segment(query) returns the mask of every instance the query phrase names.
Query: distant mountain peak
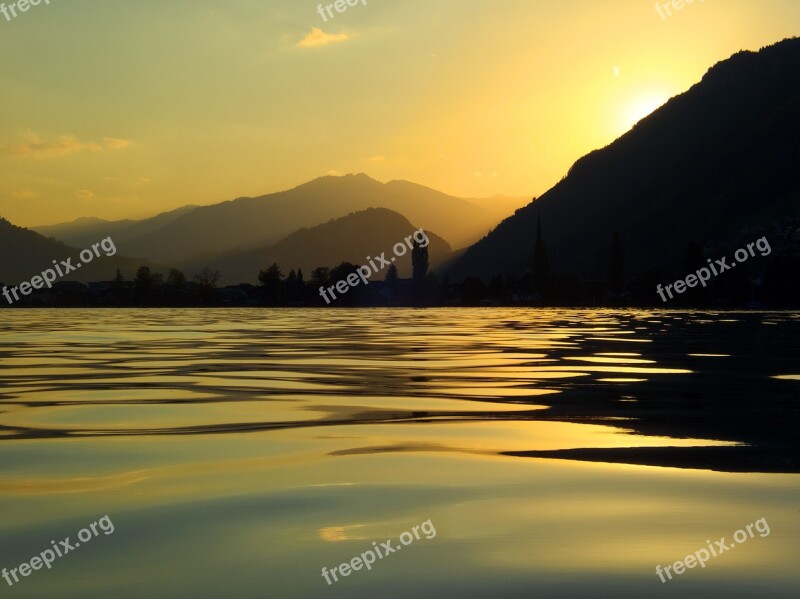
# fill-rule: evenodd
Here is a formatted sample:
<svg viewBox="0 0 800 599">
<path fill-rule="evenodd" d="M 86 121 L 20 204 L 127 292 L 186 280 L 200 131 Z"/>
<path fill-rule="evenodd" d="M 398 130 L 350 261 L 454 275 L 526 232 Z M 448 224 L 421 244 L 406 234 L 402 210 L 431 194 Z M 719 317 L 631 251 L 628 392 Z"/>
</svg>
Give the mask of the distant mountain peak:
<svg viewBox="0 0 800 599">
<path fill-rule="evenodd" d="M 384 184 L 379 181 L 371 177 L 367 174 L 363 172 L 357 173 L 333 174 L 322 175 L 298 186 L 299 187 L 312 183 L 323 181 L 328 181 L 349 182 L 361 180 L 362 181 L 370 181 L 375 183 Z"/>
<path fill-rule="evenodd" d="M 380 207 L 370 207 L 352 212 L 312 227 L 302 227 L 276 243 L 227 255 L 217 260 L 206 261 L 200 260 L 190 265 L 190 269 L 198 269 L 207 264 L 221 272 L 224 280 L 229 283 L 247 282 L 254 283 L 260 270 L 276 262 L 285 271 L 301 268 L 307 274 L 317 267 L 334 267 L 343 262 L 363 264 L 367 256 L 376 256 L 383 252 L 389 255 L 394 244 L 400 243 L 421 226 L 417 223 L 413 223 L 398 211 Z M 451 253 L 451 246 L 434 232 L 424 228 L 429 239 L 431 264 L 435 266 L 448 258 Z M 401 273 L 410 274 L 410 253 L 397 263 Z"/>
</svg>

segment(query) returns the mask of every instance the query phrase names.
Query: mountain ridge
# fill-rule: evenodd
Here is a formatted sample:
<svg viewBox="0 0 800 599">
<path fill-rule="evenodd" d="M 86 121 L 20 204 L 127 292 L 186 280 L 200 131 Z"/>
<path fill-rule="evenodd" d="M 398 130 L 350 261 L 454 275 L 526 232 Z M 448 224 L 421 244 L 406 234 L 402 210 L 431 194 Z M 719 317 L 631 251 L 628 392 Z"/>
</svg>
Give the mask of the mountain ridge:
<svg viewBox="0 0 800 599">
<path fill-rule="evenodd" d="M 652 269 L 675 270 L 685 256 L 689 244 L 695 242 L 718 255 L 735 250 L 742 239 L 751 241 L 771 228 L 773 222 L 786 223 L 796 217 L 800 185 L 796 166 L 800 153 L 796 131 L 800 130 L 800 38 L 791 38 L 756 52 L 740 52 L 710 68 L 702 80 L 637 123 L 630 131 L 604 148 L 592 151 L 575 162 L 564 178 L 539 198 L 499 224 L 491 233 L 468 249 L 447 271 L 456 281 L 468 276 L 491 277 L 508 273 L 519 275 L 529 268 L 536 224 L 541 215 L 551 270 L 595 280 L 605 279 L 612 233 L 619 232 L 626 249 L 628 275 L 637 275 Z"/>
<path fill-rule="evenodd" d="M 375 256 L 384 251 L 388 257 L 392 255 L 392 247 L 414 232 L 419 229 L 401 214 L 384 208 L 367 208 L 329 221 L 318 226 L 301 228 L 277 243 L 246 251 L 232 253 L 215 261 L 192 264 L 190 268 L 194 270 L 207 266 L 220 271 L 225 283 L 240 282 L 255 283 L 260 270 L 264 269 L 276 262 L 284 271 L 302 269 L 307 279 L 313 269 L 319 267 L 332 268 L 345 261 L 358 265 L 364 264 L 369 256 Z M 425 230 L 429 240 L 429 258 L 432 268 L 448 259 L 452 250 L 448 243 L 434 232 Z M 396 265 L 401 276 L 411 276 L 411 260 L 409 251 L 405 256 L 398 258 Z"/>
<path fill-rule="evenodd" d="M 471 200 L 456 197 L 419 184 L 401 180 L 382 183 L 362 173 L 339 176 L 321 176 L 286 190 L 255 197 L 244 196 L 205 206 L 185 207 L 115 229 L 121 252 L 130 255 L 140 255 L 162 263 L 183 266 L 205 260 L 212 261 L 228 252 L 252 249 L 277 242 L 303 227 L 313 227 L 339 217 L 368 208 L 386 208 L 402 214 L 411 221 L 435 230 L 455 246 L 470 245 L 526 200 L 511 197 L 493 203 L 491 199 Z M 103 226 L 60 240 L 81 246 L 89 233 L 96 236 Z M 162 226 L 153 227 L 134 236 L 130 232 L 162 218 Z M 54 237 L 57 225 L 36 228 Z"/>
<path fill-rule="evenodd" d="M 11 259 L 4 259 L 0 264 L 0 281 L 7 286 L 15 286 L 30 279 L 53 266 L 53 260 L 65 260 L 72 257 L 75 266 L 79 261 L 78 257 L 82 249 L 89 248 L 90 244 L 76 248 L 28 229 L 14 225 L 4 218 L 0 217 L 0 254 Z M 148 266 L 155 272 L 164 273 L 166 269 L 147 260 L 120 255 L 118 251 L 113 255 L 108 257 L 101 250 L 101 255 L 79 269 L 65 275 L 60 281 L 109 281 L 113 279 L 118 268 L 126 279 L 132 279 L 139 266 Z M 99 243 L 104 239 L 113 236 L 95 237 L 91 243 Z"/>
</svg>

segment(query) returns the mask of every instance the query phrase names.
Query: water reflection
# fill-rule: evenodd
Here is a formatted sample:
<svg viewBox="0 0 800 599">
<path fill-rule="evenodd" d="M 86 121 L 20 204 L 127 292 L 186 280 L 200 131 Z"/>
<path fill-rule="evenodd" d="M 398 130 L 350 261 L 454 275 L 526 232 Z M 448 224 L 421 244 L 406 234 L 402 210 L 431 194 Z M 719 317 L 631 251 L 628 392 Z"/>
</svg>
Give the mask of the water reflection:
<svg viewBox="0 0 800 599">
<path fill-rule="evenodd" d="M 751 314 L 675 313 L 546 310 L 534 311 L 486 310 L 430 311 L 363 310 L 349 311 L 172 311 L 23 311 L 3 312 L 0 440 L 86 437 L 224 434 L 282 429 L 424 423 L 442 434 L 437 446 L 452 451 L 472 451 L 473 428 L 479 424 L 512 421 L 531 430 L 528 447 L 509 449 L 502 432 L 491 445 L 497 453 L 744 471 L 798 471 L 793 381 L 796 364 L 796 313 Z M 585 432 L 557 451 L 541 442 L 545 430 L 558 431 L 563 421 L 580 425 Z M 620 439 L 612 450 L 597 442 L 591 426 L 615 429 Z M 407 426 L 398 447 L 418 448 L 415 428 Z M 458 421 L 463 440 L 442 428 Z M 749 340 L 757 331 L 760 341 L 757 349 Z M 779 323 L 781 327 L 764 329 L 763 322 Z"/>
<path fill-rule="evenodd" d="M 799 476 L 761 473 L 797 471 L 798 315 L 790 313 L 748 314 L 543 310 L 218 310 L 42 311 L 0 310 L 0 566 L 12 567 L 106 513 L 118 528 L 106 544 L 87 547 L 49 572 L 39 572 L 11 590 L 15 596 L 103 599 L 112 596 L 188 598 L 283 597 L 588 597 L 601 588 L 613 597 L 753 597 L 769 584 L 770 597 L 797 597 Z M 680 590 L 660 586 L 653 570 L 764 515 L 774 535 L 681 580 Z M 436 524 L 437 539 L 410 547 L 365 575 L 329 589 L 318 573 L 428 518 Z"/>
</svg>

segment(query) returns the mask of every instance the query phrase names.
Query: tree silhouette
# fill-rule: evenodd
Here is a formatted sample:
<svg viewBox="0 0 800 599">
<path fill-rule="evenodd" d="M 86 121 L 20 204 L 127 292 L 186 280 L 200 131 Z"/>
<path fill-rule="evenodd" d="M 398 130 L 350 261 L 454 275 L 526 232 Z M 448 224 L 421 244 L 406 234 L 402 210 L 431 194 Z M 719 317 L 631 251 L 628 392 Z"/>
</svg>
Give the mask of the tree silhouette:
<svg viewBox="0 0 800 599">
<path fill-rule="evenodd" d="M 186 287 L 186 278 L 184 273 L 180 270 L 174 268 L 169 271 L 167 279 L 167 284 L 171 285 L 174 289 L 182 290 Z"/>
<path fill-rule="evenodd" d="M 295 304 L 303 298 L 304 285 L 302 278 L 302 270 L 298 270 L 299 274 L 292 269 L 283 284 L 284 290 L 283 298 L 286 303 Z"/>
<path fill-rule="evenodd" d="M 113 280 L 111 293 L 113 301 L 115 305 L 122 305 L 125 301 L 125 287 L 124 278 L 119 268 L 117 267 L 115 276 Z"/>
<path fill-rule="evenodd" d="M 326 267 L 318 267 L 312 270 L 311 277 L 306 289 L 306 296 L 307 300 L 313 303 L 319 298 L 319 291 L 320 287 L 326 287 L 330 286 L 330 268 Z"/>
<path fill-rule="evenodd" d="M 200 272 L 195 275 L 194 280 L 197 286 L 201 301 L 205 303 L 212 303 L 216 298 L 216 293 L 217 285 L 221 275 L 219 271 L 212 269 L 206 265 Z"/>
<path fill-rule="evenodd" d="M 346 282 L 350 275 L 355 275 L 355 278 L 351 277 L 351 280 L 357 280 L 357 266 L 348 262 L 344 262 L 331 270 L 330 275 L 330 280 L 333 285 L 342 280 Z M 356 304 L 358 290 L 350 288 L 345 294 L 337 293 L 337 298 L 333 303 L 340 305 L 352 306 Z"/>
<path fill-rule="evenodd" d="M 151 305 L 156 302 L 158 288 L 161 286 L 161 275 L 153 274 L 148 266 L 140 266 L 137 270 L 136 276 L 134 280 L 134 298 L 136 303 L 140 305 Z"/>
<path fill-rule="evenodd" d="M 168 302 L 175 305 L 184 304 L 187 298 L 186 287 L 186 278 L 184 273 L 180 270 L 172 268 L 169 272 L 167 278 L 167 286 Z"/>
<path fill-rule="evenodd" d="M 461 293 L 463 301 L 465 305 L 478 305 L 485 296 L 486 290 L 486 286 L 480 278 L 476 277 L 466 277 L 461 286 Z"/>
<path fill-rule="evenodd" d="M 546 246 L 542 232 L 541 213 L 539 213 L 532 268 L 531 283 L 531 289 L 534 296 L 544 297 L 548 291 L 549 271 L 548 260 Z"/>
<path fill-rule="evenodd" d="M 396 285 L 399 278 L 398 275 L 398 270 L 395 264 L 391 264 L 387 271 L 385 278 L 385 282 L 390 289 L 394 289 Z"/>
<path fill-rule="evenodd" d="M 412 251 L 412 275 L 415 303 L 420 304 L 424 303 L 427 287 L 426 283 L 429 266 L 428 246 L 423 247 L 415 238 L 414 243 L 414 247 Z"/>
<path fill-rule="evenodd" d="M 385 288 L 388 292 L 388 298 L 391 302 L 396 299 L 398 294 L 398 280 L 399 282 L 398 270 L 395 264 L 391 264 L 388 269 L 384 278 Z"/>
<path fill-rule="evenodd" d="M 415 283 L 424 282 L 427 276 L 429 265 L 428 248 L 427 246 L 423 247 L 420 243 L 415 240 L 412 252 L 412 277 Z"/>
<path fill-rule="evenodd" d="M 258 279 L 262 286 L 262 291 L 264 302 L 268 305 L 277 305 L 281 300 L 281 291 L 283 275 L 278 265 L 274 262 L 270 267 L 265 270 L 260 271 Z"/>
</svg>

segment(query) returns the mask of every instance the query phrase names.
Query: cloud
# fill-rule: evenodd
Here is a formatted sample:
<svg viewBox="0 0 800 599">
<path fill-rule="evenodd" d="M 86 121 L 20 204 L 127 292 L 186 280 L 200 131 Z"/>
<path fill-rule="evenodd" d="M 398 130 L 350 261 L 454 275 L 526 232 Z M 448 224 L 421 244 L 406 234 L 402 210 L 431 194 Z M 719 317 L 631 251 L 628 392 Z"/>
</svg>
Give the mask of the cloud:
<svg viewBox="0 0 800 599">
<path fill-rule="evenodd" d="M 126 148 L 133 143 L 129 140 L 106 137 L 98 142 L 83 142 L 73 135 L 63 135 L 52 141 L 46 141 L 36 134 L 27 134 L 17 141 L 0 146 L 0 153 L 9 156 L 22 156 L 40 159 L 62 157 L 86 151 L 90 151 L 95 153 Z"/>
<path fill-rule="evenodd" d="M 347 40 L 350 37 L 346 34 L 329 34 L 324 32 L 319 28 L 313 27 L 309 33 L 300 41 L 297 44 L 298 47 L 314 47 Z"/>
<path fill-rule="evenodd" d="M 340 172 L 334 169 L 330 170 L 327 173 L 328 176 L 340 176 L 341 174 Z"/>
<path fill-rule="evenodd" d="M 19 189 L 10 193 L 11 197 L 17 200 L 24 200 L 32 198 L 36 195 L 34 191 L 30 189 Z"/>
<path fill-rule="evenodd" d="M 341 526 L 334 526 L 322 528 L 318 531 L 320 539 L 329 542 L 336 542 L 356 540 L 362 540 L 368 538 L 365 536 L 360 537 L 352 535 L 350 531 L 353 531 L 366 526 L 362 524 L 357 525 Z"/>
<path fill-rule="evenodd" d="M 133 143 L 129 140 L 121 139 L 105 137 L 103 141 L 105 148 L 110 149 L 122 149 L 128 147 Z"/>
<path fill-rule="evenodd" d="M 95 194 L 90 190 L 83 189 L 78 191 L 77 190 L 76 196 L 80 199 L 88 200 L 94 198 Z"/>
<path fill-rule="evenodd" d="M 379 155 L 375 156 L 366 159 L 370 162 L 375 163 L 381 163 L 386 161 L 386 157 Z"/>
</svg>

